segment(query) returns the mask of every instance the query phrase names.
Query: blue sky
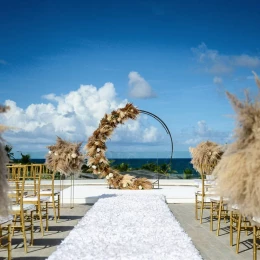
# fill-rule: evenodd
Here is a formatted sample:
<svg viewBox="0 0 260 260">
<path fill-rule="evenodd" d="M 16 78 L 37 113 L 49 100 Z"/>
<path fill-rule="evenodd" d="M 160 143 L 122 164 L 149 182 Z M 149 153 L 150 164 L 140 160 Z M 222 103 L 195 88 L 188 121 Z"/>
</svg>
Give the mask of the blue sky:
<svg viewBox="0 0 260 260">
<path fill-rule="evenodd" d="M 97 91 L 108 82 L 112 83 L 116 94 L 108 101 L 119 106 L 126 99 L 142 109 L 156 114 L 167 124 L 173 136 L 175 152 L 182 151 L 181 156 L 189 156 L 188 148 L 204 140 L 211 140 L 221 143 L 230 142 L 235 120 L 226 115 L 232 115 L 233 111 L 225 95 L 225 89 L 242 97 L 243 89 L 248 88 L 254 93 L 256 88 L 251 71 L 253 70 L 260 74 L 260 42 L 259 25 L 260 1 L 113 1 L 33 1 L 1 1 L 0 18 L 0 103 L 4 104 L 8 99 L 17 103 L 12 107 L 12 115 L 0 117 L 0 122 L 9 125 L 18 125 L 19 131 L 5 134 L 6 140 L 14 146 L 14 150 L 43 153 L 46 145 L 53 141 L 57 135 L 73 140 L 86 140 L 91 130 L 97 125 L 100 114 L 93 118 L 93 124 L 81 117 L 74 110 L 75 116 L 68 122 L 76 126 L 68 135 L 66 130 L 51 126 L 50 121 L 43 131 L 43 112 L 54 108 L 54 112 L 46 112 L 49 116 L 55 114 L 61 120 L 66 113 L 60 107 L 67 103 L 66 98 L 73 91 L 78 91 L 81 85 L 94 85 Z M 131 126 L 118 131 L 111 145 L 111 150 L 126 151 L 138 151 L 166 152 L 170 150 L 169 139 L 159 124 L 150 118 L 144 118 L 130 135 Z M 111 112 L 112 105 L 103 107 L 104 112 Z M 145 142 L 141 141 L 147 133 L 151 138 Z M 55 98 L 45 97 L 53 92 Z M 86 106 L 86 113 L 92 112 Z M 106 95 L 101 94 L 102 99 L 106 99 Z M 135 138 L 140 132 L 140 138 Z M 129 137 L 126 141 L 124 135 Z"/>
</svg>

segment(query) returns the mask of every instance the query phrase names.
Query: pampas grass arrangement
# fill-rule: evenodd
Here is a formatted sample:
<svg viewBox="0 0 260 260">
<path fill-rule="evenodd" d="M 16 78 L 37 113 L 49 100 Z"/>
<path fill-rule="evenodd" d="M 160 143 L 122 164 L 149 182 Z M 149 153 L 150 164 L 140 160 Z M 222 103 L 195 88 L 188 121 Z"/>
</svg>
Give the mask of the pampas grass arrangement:
<svg viewBox="0 0 260 260">
<path fill-rule="evenodd" d="M 122 124 L 129 119 L 136 119 L 139 114 L 139 110 L 131 104 L 127 102 L 126 107 L 112 111 L 111 114 L 106 114 L 101 120 L 98 128 L 94 131 L 93 135 L 89 138 L 86 146 L 88 159 L 88 165 L 92 167 L 93 173 L 98 175 L 107 179 L 108 183 L 112 188 L 123 189 L 152 189 L 152 183 L 148 179 L 144 178 L 135 178 L 134 176 L 126 175 L 122 175 L 116 170 L 110 168 L 109 163 L 106 157 L 105 158 L 105 153 L 107 148 L 105 143 L 107 139 L 111 136 L 115 128 L 120 124 Z"/>
<path fill-rule="evenodd" d="M 55 145 L 48 146 L 49 152 L 46 156 L 46 161 L 45 163 L 48 169 L 55 172 L 57 171 L 67 176 L 71 174 L 75 174 L 80 172 L 84 161 L 84 157 L 80 151 L 80 150 L 82 143 L 72 143 L 64 140 L 57 136 L 57 140 Z"/>
<path fill-rule="evenodd" d="M 227 95 L 236 113 L 237 126 L 235 132 L 235 142 L 229 145 L 221 160 L 212 174 L 216 175 L 218 180 L 217 187 L 219 194 L 229 198 L 230 203 L 238 205 L 241 212 L 247 216 L 252 217 L 252 216 L 259 217 L 260 215 L 260 198 L 259 194 L 260 188 L 260 95 L 257 96 L 255 100 L 251 101 L 247 91 L 245 101 L 238 100 L 237 97 L 227 92 Z M 254 73 L 258 90 L 260 90 L 260 81 L 257 75 Z"/>
<path fill-rule="evenodd" d="M 219 145 L 216 143 L 209 141 L 205 141 L 207 142 L 202 142 L 199 144 L 194 148 L 190 147 L 189 150 L 191 154 L 192 158 L 191 162 L 193 165 L 194 169 L 200 173 L 201 175 L 205 174 L 210 175 L 220 160 L 224 152 L 224 147 Z"/>
<path fill-rule="evenodd" d="M 8 127 L 1 125 L 0 126 L 0 216 L 4 217 L 8 215 L 8 208 L 9 204 L 8 193 L 7 170 L 6 165 L 9 161 L 7 154 L 4 148 L 5 148 L 4 140 L 1 135 Z M 9 107 L 0 105 L 0 113 L 3 113 L 10 109 Z"/>
</svg>

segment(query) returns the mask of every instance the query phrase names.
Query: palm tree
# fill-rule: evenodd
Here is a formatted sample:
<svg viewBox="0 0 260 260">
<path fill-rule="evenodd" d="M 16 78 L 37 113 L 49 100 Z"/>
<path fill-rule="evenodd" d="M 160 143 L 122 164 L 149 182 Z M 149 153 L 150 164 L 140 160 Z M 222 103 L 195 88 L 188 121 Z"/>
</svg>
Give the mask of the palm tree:
<svg viewBox="0 0 260 260">
<path fill-rule="evenodd" d="M 30 158 L 30 154 L 25 154 L 25 155 L 21 153 L 21 157 L 20 162 L 22 164 L 30 164 L 31 163 Z"/>
<path fill-rule="evenodd" d="M 5 150 L 9 159 L 9 161 L 13 161 L 15 158 L 14 157 L 14 153 L 12 152 L 12 148 L 14 148 L 10 145 L 5 145 Z"/>
</svg>

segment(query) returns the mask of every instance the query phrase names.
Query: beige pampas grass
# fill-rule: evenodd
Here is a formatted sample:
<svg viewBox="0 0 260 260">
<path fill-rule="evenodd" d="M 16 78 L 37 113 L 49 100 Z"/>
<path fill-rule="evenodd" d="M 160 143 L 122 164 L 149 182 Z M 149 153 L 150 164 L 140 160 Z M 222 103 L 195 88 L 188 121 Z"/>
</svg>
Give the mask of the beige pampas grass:
<svg viewBox="0 0 260 260">
<path fill-rule="evenodd" d="M 140 189 L 140 187 L 143 189 L 152 189 L 152 183 L 148 180 L 145 178 L 136 178 L 134 181 L 133 185 L 133 189 Z"/>
<path fill-rule="evenodd" d="M 9 206 L 8 191 L 7 172 L 6 163 L 10 162 L 9 161 L 7 154 L 4 148 L 5 148 L 5 146 L 3 138 L 1 137 L 1 133 L 5 131 L 5 130 L 9 128 L 2 125 L 0 125 L 0 216 L 4 216 L 4 217 L 8 215 L 8 204 Z M 8 108 L 10 107 L 2 106 L 0 105 L 0 113 L 3 113 L 10 109 Z"/>
<path fill-rule="evenodd" d="M 93 173 L 106 178 L 110 186 L 114 188 L 127 189 L 140 189 L 139 186 L 143 189 L 152 189 L 152 183 L 145 178 L 136 179 L 134 176 L 126 175 L 122 175 L 117 171 L 110 168 L 108 160 L 105 156 L 106 146 L 105 142 L 112 134 L 114 130 L 118 124 L 123 124 L 126 120 L 131 119 L 136 119 L 139 113 L 139 110 L 131 104 L 129 102 L 125 107 L 112 111 L 111 114 L 106 114 L 101 120 L 98 128 L 94 131 L 93 135 L 89 138 L 86 146 L 87 152 L 88 162 L 88 166 L 92 167 Z"/>
<path fill-rule="evenodd" d="M 260 199 L 259 195 L 260 185 L 260 95 L 253 101 L 251 101 L 247 92 L 246 96 L 246 100 L 243 102 L 239 100 L 233 95 L 227 92 L 227 95 L 237 115 L 237 127 L 235 133 L 235 142 L 229 145 L 221 160 L 213 172 L 217 177 L 217 187 L 219 194 L 229 198 L 231 204 L 235 204 L 239 206 L 240 211 L 247 216 L 251 217 L 253 216 L 260 217 Z M 255 75 L 256 84 L 260 90 L 260 81 L 256 74 Z"/>
<path fill-rule="evenodd" d="M 223 147 L 219 145 L 216 143 L 209 141 L 205 141 L 207 142 L 202 142 L 199 144 L 194 148 L 190 147 L 189 149 L 192 157 L 191 163 L 193 164 L 194 169 L 200 173 L 201 175 L 204 174 L 212 174 L 213 170 L 220 160 L 222 155 L 223 155 Z"/>
<path fill-rule="evenodd" d="M 0 216 L 7 216 L 8 214 L 8 206 L 9 202 L 8 197 L 8 190 L 7 175 L 7 171 L 6 164 L 9 161 L 5 150 L 4 148 L 4 144 L 1 138 L 0 143 Z"/>
<path fill-rule="evenodd" d="M 79 173 L 81 171 L 81 167 L 84 161 L 84 158 L 80 150 L 82 143 L 72 143 L 64 140 L 57 136 L 57 140 L 55 145 L 48 146 L 49 152 L 46 156 L 46 160 L 45 165 L 46 163 L 47 168 L 55 172 L 57 171 L 67 175 Z"/>
<path fill-rule="evenodd" d="M 10 107 L 8 106 L 7 106 L 0 105 L 0 113 L 4 113 L 8 111 L 9 109 L 10 111 Z"/>
</svg>

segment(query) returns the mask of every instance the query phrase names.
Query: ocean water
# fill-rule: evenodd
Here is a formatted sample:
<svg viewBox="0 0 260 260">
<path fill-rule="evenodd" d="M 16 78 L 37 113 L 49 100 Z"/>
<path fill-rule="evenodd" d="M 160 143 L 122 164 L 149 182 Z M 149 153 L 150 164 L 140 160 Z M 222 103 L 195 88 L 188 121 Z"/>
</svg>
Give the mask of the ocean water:
<svg viewBox="0 0 260 260">
<path fill-rule="evenodd" d="M 116 165 L 120 165 L 118 164 L 124 163 L 128 164 L 130 169 L 131 168 L 135 169 L 137 168 L 141 168 L 142 165 L 149 163 L 154 163 L 157 165 L 161 165 L 165 163 L 167 164 L 171 163 L 169 158 L 158 158 L 160 159 L 154 158 L 140 158 L 142 159 L 133 158 L 127 159 L 129 158 L 119 158 L 121 159 L 115 158 L 109 158 L 109 159 L 112 163 L 111 162 L 111 166 Z M 173 159 L 172 160 L 171 169 L 177 172 L 178 175 L 182 175 L 184 170 L 184 169 L 188 168 L 192 170 L 193 176 L 193 178 L 198 177 L 199 173 L 194 170 L 192 164 L 190 163 L 192 159 L 188 158 L 175 158 Z M 44 163 L 46 159 L 32 159 L 30 160 L 34 163 Z"/>
</svg>

